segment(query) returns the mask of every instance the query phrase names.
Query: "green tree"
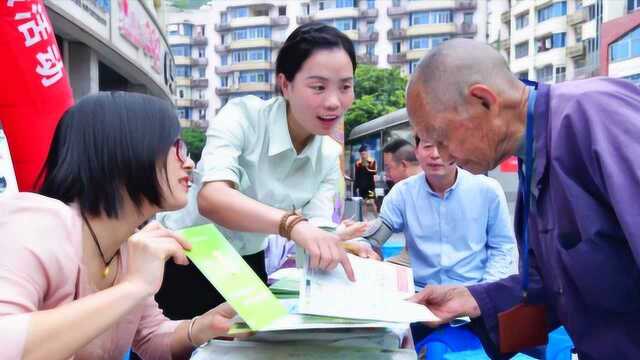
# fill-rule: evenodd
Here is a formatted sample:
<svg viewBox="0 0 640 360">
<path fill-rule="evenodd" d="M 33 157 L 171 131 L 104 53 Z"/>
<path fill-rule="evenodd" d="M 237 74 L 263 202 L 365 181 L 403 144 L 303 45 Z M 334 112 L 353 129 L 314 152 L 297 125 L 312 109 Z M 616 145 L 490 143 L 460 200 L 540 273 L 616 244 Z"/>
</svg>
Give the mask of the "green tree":
<svg viewBox="0 0 640 360">
<path fill-rule="evenodd" d="M 353 128 L 361 124 L 381 116 L 399 109 L 405 106 L 405 90 L 407 79 L 400 72 L 398 68 L 385 69 L 379 68 L 369 65 L 360 65 L 356 72 L 355 93 L 356 99 L 352 107 L 347 113 L 345 117 L 345 136 L 346 138 Z"/>
<path fill-rule="evenodd" d="M 200 160 L 203 148 L 205 144 L 206 138 L 204 131 L 200 129 L 194 128 L 183 128 L 181 132 L 181 137 L 186 144 L 189 151 L 191 157 L 194 162 L 198 162 Z"/>
</svg>

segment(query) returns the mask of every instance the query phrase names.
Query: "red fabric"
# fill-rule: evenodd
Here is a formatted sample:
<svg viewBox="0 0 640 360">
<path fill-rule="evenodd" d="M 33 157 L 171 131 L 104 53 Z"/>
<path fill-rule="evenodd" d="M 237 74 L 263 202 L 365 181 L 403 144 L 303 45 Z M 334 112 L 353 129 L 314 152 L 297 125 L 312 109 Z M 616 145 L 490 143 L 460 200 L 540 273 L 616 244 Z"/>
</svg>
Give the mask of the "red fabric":
<svg viewBox="0 0 640 360">
<path fill-rule="evenodd" d="M 73 104 L 73 98 L 66 71 L 62 65 L 61 53 L 58 48 L 52 26 L 42 0 L 0 0 L 0 42 L 3 50 L 0 56 L 0 68 L 2 72 L 2 79 L 0 83 L 0 119 L 6 134 L 20 191 L 36 191 L 35 180 L 47 156 L 54 131 L 58 121 L 65 110 Z"/>
<path fill-rule="evenodd" d="M 517 158 L 513 156 L 503 161 L 500 165 L 500 171 L 505 172 L 516 172 L 518 171 L 518 167 Z"/>
</svg>

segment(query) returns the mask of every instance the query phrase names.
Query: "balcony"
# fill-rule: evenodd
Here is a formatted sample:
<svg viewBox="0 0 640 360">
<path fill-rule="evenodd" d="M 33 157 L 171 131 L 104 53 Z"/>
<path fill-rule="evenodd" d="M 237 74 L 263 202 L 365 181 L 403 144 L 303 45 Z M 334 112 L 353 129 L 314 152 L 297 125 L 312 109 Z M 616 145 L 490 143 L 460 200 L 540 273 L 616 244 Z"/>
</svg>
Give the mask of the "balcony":
<svg viewBox="0 0 640 360">
<path fill-rule="evenodd" d="M 508 52 L 510 49 L 510 40 L 508 37 L 507 39 L 501 40 L 500 43 L 500 48 L 503 50 Z"/>
<path fill-rule="evenodd" d="M 230 65 L 224 65 L 220 66 L 216 66 L 215 68 L 215 72 L 217 75 L 221 75 L 226 74 L 232 71 L 232 66 Z"/>
<path fill-rule="evenodd" d="M 371 32 L 373 33 L 365 32 L 359 32 L 356 41 L 362 42 L 373 41 L 378 41 L 379 36 L 378 32 Z"/>
<path fill-rule="evenodd" d="M 477 0 L 456 0 L 455 3 L 455 10 L 472 10 L 477 8 Z"/>
<path fill-rule="evenodd" d="M 582 9 L 578 11 L 567 15 L 567 24 L 570 26 L 574 26 L 583 23 L 587 20 L 587 17 L 585 12 L 584 9 Z"/>
<path fill-rule="evenodd" d="M 176 107 L 191 107 L 192 105 L 192 101 L 189 99 L 176 99 Z"/>
<path fill-rule="evenodd" d="M 178 76 L 176 78 L 176 86 L 191 86 L 192 82 L 192 79 L 190 78 Z"/>
<path fill-rule="evenodd" d="M 209 106 L 209 100 L 195 99 L 191 101 L 194 108 L 205 108 Z"/>
<path fill-rule="evenodd" d="M 205 78 L 200 78 L 202 79 L 192 79 L 191 81 L 191 85 L 192 87 L 201 88 L 207 88 L 209 85 L 209 80 Z"/>
<path fill-rule="evenodd" d="M 584 58 L 585 56 L 585 48 L 584 43 L 581 42 L 577 44 L 572 46 L 568 46 L 566 50 L 567 56 L 571 58 L 576 59 Z"/>
<path fill-rule="evenodd" d="M 168 38 L 168 42 L 172 45 L 192 44 L 192 38 L 188 36 L 182 35 L 169 35 Z"/>
<path fill-rule="evenodd" d="M 361 55 L 359 54 L 355 57 L 357 58 L 357 62 L 358 64 L 377 65 L 378 63 L 379 57 L 376 55 L 367 55 L 365 54 Z"/>
<path fill-rule="evenodd" d="M 387 57 L 387 62 L 390 64 L 399 64 L 406 63 L 407 61 L 406 52 L 402 52 L 404 53 L 394 54 L 389 54 Z"/>
<path fill-rule="evenodd" d="M 308 15 L 304 16 L 297 16 L 296 19 L 298 25 L 302 25 L 308 23 L 312 21 L 312 17 Z"/>
<path fill-rule="evenodd" d="M 269 39 L 261 38 L 256 39 L 240 40 L 233 41 L 228 44 L 228 48 L 226 48 L 226 51 L 238 49 L 261 48 L 278 48 L 282 47 L 282 42 Z"/>
<path fill-rule="evenodd" d="M 219 45 L 215 45 L 214 49 L 216 53 L 224 53 L 230 51 L 230 45 L 228 44 L 217 44 Z"/>
<path fill-rule="evenodd" d="M 578 68 L 576 68 L 574 74 L 573 80 L 585 79 L 588 78 L 594 77 L 600 75 L 599 72 L 599 66 L 596 64 L 591 64 Z"/>
<path fill-rule="evenodd" d="M 441 34 L 453 34 L 457 32 L 456 24 L 452 22 L 452 23 L 425 24 L 410 26 L 407 30 L 406 34 L 409 36 L 430 35 Z"/>
<path fill-rule="evenodd" d="M 176 65 L 191 65 L 191 60 L 189 57 L 185 56 L 174 56 L 174 60 Z"/>
<path fill-rule="evenodd" d="M 208 39 L 206 36 L 202 35 L 195 35 L 192 39 L 192 44 L 195 45 L 207 45 L 208 43 Z"/>
<path fill-rule="evenodd" d="M 222 32 L 229 31 L 231 28 L 231 26 L 228 22 L 226 23 L 215 24 L 214 28 L 216 32 Z"/>
<path fill-rule="evenodd" d="M 462 22 L 464 23 L 456 24 L 456 33 L 459 35 L 475 35 L 477 32 L 477 25 L 473 23 L 466 23 Z"/>
<path fill-rule="evenodd" d="M 407 37 L 407 34 L 406 29 L 389 29 L 387 33 L 387 39 L 390 40 L 397 40 L 402 39 Z"/>
<path fill-rule="evenodd" d="M 192 58 L 191 61 L 191 65 L 200 66 L 207 66 L 208 64 L 208 58 L 204 57 L 200 57 L 202 58 Z"/>
<path fill-rule="evenodd" d="M 286 16 L 272 16 L 270 22 L 272 27 L 273 26 L 288 26 L 289 24 L 289 18 Z"/>
<path fill-rule="evenodd" d="M 406 8 L 402 6 L 397 6 L 399 7 L 391 7 L 387 8 L 387 15 L 390 16 L 399 16 L 404 14 L 407 13 L 407 9 Z"/>
<path fill-rule="evenodd" d="M 378 17 L 378 9 L 374 9 L 376 8 L 372 9 L 360 9 L 359 12 L 359 17 L 362 18 L 373 18 Z"/>
<path fill-rule="evenodd" d="M 242 93 L 263 92 L 275 92 L 275 85 L 268 83 L 242 83 L 237 86 L 220 88 L 215 88 L 216 95 L 221 96 L 228 96 L 232 94 Z"/>
<path fill-rule="evenodd" d="M 502 23 L 509 24 L 511 21 L 511 14 L 510 10 L 507 10 L 501 13 L 501 19 Z"/>
</svg>

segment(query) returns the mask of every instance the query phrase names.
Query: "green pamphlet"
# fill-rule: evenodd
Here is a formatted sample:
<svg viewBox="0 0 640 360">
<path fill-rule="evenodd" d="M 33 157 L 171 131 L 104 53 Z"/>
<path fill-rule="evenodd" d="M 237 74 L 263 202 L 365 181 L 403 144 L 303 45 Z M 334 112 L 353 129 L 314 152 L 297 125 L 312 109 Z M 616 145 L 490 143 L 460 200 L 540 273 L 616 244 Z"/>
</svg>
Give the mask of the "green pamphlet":
<svg viewBox="0 0 640 360">
<path fill-rule="evenodd" d="M 271 292 L 213 224 L 208 224 L 179 230 L 192 245 L 192 250 L 185 252 L 188 257 L 222 295 L 252 330 L 257 331 L 266 327 L 274 321 L 287 315 L 287 309 Z"/>
</svg>

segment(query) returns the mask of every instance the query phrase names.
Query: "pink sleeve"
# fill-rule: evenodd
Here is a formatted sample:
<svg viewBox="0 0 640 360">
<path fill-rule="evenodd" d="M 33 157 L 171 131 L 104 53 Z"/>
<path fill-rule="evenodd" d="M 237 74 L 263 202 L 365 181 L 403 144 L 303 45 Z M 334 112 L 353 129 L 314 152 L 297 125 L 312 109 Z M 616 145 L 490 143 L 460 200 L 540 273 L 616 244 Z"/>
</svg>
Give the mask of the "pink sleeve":
<svg viewBox="0 0 640 360">
<path fill-rule="evenodd" d="M 21 358 L 29 327 L 30 313 L 56 306 L 72 299 L 75 282 L 68 279 L 75 279 L 78 262 L 72 244 L 73 223 L 70 208 L 59 202 L 33 194 L 16 194 L 2 199 L 0 209 L 0 345 L 0 359 Z"/>
<path fill-rule="evenodd" d="M 133 348 L 142 358 L 149 359 L 171 359 L 170 347 L 172 335 L 174 331 L 181 321 L 172 321 L 165 317 L 153 297 L 149 297 L 143 304 L 143 311 L 140 322 L 133 341 Z"/>
</svg>

